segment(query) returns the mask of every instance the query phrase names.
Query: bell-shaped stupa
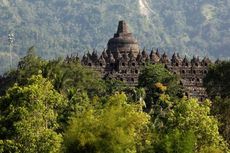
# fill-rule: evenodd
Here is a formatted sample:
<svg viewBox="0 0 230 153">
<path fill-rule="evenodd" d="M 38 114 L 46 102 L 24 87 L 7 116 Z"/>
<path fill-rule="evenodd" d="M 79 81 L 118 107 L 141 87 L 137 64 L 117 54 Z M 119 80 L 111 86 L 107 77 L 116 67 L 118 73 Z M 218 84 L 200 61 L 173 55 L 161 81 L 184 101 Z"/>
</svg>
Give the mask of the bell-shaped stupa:
<svg viewBox="0 0 230 153">
<path fill-rule="evenodd" d="M 117 33 L 115 33 L 113 38 L 111 38 L 108 42 L 107 49 L 116 57 L 118 53 L 116 52 L 120 51 L 118 52 L 123 55 L 124 54 L 131 51 L 135 57 L 138 55 L 139 51 L 139 46 L 137 40 L 133 37 L 132 33 L 129 32 L 127 24 L 126 25 L 125 21 L 119 21 L 118 30 L 117 28 Z"/>
</svg>

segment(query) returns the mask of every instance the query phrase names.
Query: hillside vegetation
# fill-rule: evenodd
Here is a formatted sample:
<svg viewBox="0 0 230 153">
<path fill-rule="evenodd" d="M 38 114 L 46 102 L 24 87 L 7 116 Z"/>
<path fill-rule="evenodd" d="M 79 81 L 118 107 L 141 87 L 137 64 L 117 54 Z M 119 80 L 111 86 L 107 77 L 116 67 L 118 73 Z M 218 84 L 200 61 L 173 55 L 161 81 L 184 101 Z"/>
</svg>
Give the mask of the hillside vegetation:
<svg viewBox="0 0 230 153">
<path fill-rule="evenodd" d="M 116 30 L 118 20 L 126 20 L 131 30 L 139 41 L 142 48 L 145 47 L 149 49 L 154 48 L 159 48 L 170 53 L 176 51 L 190 56 L 195 55 L 204 56 L 208 55 L 214 58 L 230 57 L 230 28 L 230 0 L 195 0 L 191 1 L 175 0 L 119 0 L 112 0 L 108 1 L 104 0 L 33 0 L 1 0 L 0 5 L 0 54 L 1 72 L 8 70 L 10 64 L 9 61 L 10 56 L 8 46 L 7 35 L 11 29 L 15 34 L 15 40 L 13 52 L 13 57 L 15 64 L 22 55 L 25 55 L 26 50 L 31 46 L 35 46 L 39 55 L 47 59 L 77 52 L 81 54 L 95 48 L 99 51 L 106 47 L 108 39 L 111 38 Z"/>
</svg>

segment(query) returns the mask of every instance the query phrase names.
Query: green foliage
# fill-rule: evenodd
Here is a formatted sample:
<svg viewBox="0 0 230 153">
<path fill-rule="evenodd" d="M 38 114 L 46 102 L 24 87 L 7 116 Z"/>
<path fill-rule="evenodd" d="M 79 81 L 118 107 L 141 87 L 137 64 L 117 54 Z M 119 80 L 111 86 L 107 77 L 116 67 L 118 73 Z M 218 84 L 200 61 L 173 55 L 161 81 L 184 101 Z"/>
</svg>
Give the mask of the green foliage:
<svg viewBox="0 0 230 153">
<path fill-rule="evenodd" d="M 30 47 L 28 50 L 27 55 L 20 60 L 18 64 L 18 66 L 16 70 L 12 70 L 8 73 L 7 73 L 3 76 L 4 78 L 1 83 L 0 90 L 0 95 L 4 95 L 6 90 L 11 87 L 16 83 L 17 83 L 20 85 L 26 84 L 27 83 L 27 79 L 31 77 L 32 75 L 36 75 L 41 74 L 47 62 L 35 54 L 35 49 L 34 47 Z"/>
<path fill-rule="evenodd" d="M 216 96 L 220 96 L 224 98 L 227 97 L 229 97 L 230 93 L 230 89 L 229 91 L 230 85 L 229 77 L 230 75 L 230 62 L 228 61 L 224 61 L 219 64 L 217 64 L 210 66 L 209 71 L 204 80 L 204 85 L 206 86 L 207 90 L 208 93 L 210 97 L 214 98 Z"/>
<path fill-rule="evenodd" d="M 107 89 L 111 88 L 111 86 L 106 85 L 101 78 L 99 73 L 91 69 L 89 69 L 81 65 L 78 60 L 68 62 L 59 58 L 60 59 L 53 60 L 48 62 L 35 54 L 34 47 L 30 47 L 28 51 L 27 55 L 20 60 L 18 64 L 18 68 L 5 75 L 3 81 L 1 82 L 0 93 L 4 94 L 4 91 L 10 87 L 15 83 L 22 85 L 27 83 L 27 79 L 31 77 L 32 75 L 36 75 L 40 74 L 51 81 L 55 89 L 61 93 L 65 94 L 70 97 L 72 92 L 78 91 L 80 90 L 87 91 L 89 95 L 93 96 L 94 94 L 103 95 Z"/>
<path fill-rule="evenodd" d="M 27 82 L 25 81 L 33 75 L 36 75 L 41 74 L 47 62 L 35 54 L 35 49 L 33 46 L 29 48 L 26 56 L 21 59 L 18 64 L 18 68 L 16 72 L 17 78 L 17 83 L 22 84 Z"/>
<path fill-rule="evenodd" d="M 159 64 L 154 64 L 156 65 L 149 64 L 142 70 L 138 80 L 139 86 L 145 88 L 147 93 L 146 102 L 148 105 L 149 108 L 159 97 L 162 92 L 162 90 L 164 91 L 171 96 L 174 97 L 182 96 L 182 86 L 179 85 L 179 78 L 166 69 L 163 65 Z"/>
<path fill-rule="evenodd" d="M 17 0 L 2 0 L 0 6 L 0 28 L 1 41 L 0 48 L 2 58 L 9 57 L 9 51 L 7 41 L 7 34 L 11 29 L 15 34 L 15 44 L 13 50 L 13 55 L 15 63 L 22 55 L 26 55 L 24 51 L 31 45 L 35 45 L 38 50 L 41 57 L 52 58 L 66 55 L 77 51 L 81 53 L 85 52 L 94 48 L 101 50 L 106 46 L 108 40 L 116 30 L 117 22 L 122 19 L 128 22 L 131 30 L 135 35 L 143 47 L 149 48 L 161 48 L 170 52 L 176 50 L 188 55 L 198 54 L 201 56 L 209 55 L 212 57 L 229 57 L 229 44 L 230 38 L 228 33 L 229 23 L 229 9 L 230 5 L 229 0 L 221 1 L 206 0 L 204 1 L 185 1 L 173 0 L 169 1 L 165 0 L 160 1 L 156 0 L 147 1 L 147 16 L 143 14 L 140 8 L 139 0 L 124 0 L 118 1 L 112 0 L 108 1 L 104 0 L 70 0 L 66 1 L 60 0 L 38 0 L 19 1 Z M 7 70 L 8 61 L 4 59 L 4 66 L 0 71 Z"/>
<path fill-rule="evenodd" d="M 230 100 L 229 98 L 225 98 L 215 97 L 215 99 L 213 99 L 212 108 L 212 113 L 217 116 L 220 122 L 220 129 L 219 127 L 220 132 L 223 136 L 228 142 L 229 144 L 230 140 L 230 128 L 229 130 L 230 122 L 229 118 L 230 114 L 229 115 L 230 111 Z"/>
<path fill-rule="evenodd" d="M 101 95 L 105 93 L 106 87 L 103 80 L 101 78 L 99 73 L 91 69 L 89 69 L 83 66 L 78 62 L 80 61 L 72 62 L 68 63 L 60 59 L 52 61 L 51 61 L 47 64 L 43 73 L 44 77 L 48 78 L 53 81 L 52 82 L 56 90 L 57 90 L 61 93 L 66 93 L 70 99 L 72 95 L 72 92 L 81 91 L 85 91 L 92 97 L 95 95 Z"/>
<path fill-rule="evenodd" d="M 201 104 L 200 105 L 196 99 L 188 99 L 184 98 L 176 100 L 177 99 L 171 99 L 168 95 L 162 94 L 157 102 L 161 104 L 157 106 L 165 106 L 158 109 L 152 109 L 151 112 L 152 116 L 152 120 L 154 124 L 156 129 L 164 136 L 165 134 L 170 133 L 176 129 L 182 134 L 186 134 L 187 132 L 191 132 L 194 134 L 195 140 L 193 145 L 195 146 L 195 151 L 198 152 L 204 148 L 209 147 L 216 148 L 223 151 L 223 152 L 228 151 L 226 143 L 220 135 L 218 129 L 218 121 L 214 117 L 210 115 L 210 101 L 206 101 Z"/>
<path fill-rule="evenodd" d="M 153 150 L 156 152 L 198 152 L 204 148 L 209 147 L 215 148 L 224 151 L 228 151 L 227 145 L 223 139 L 220 135 L 218 129 L 218 121 L 214 117 L 210 115 L 210 107 L 211 105 L 209 101 L 206 101 L 201 104 L 195 99 L 180 98 L 182 94 L 182 87 L 178 83 L 178 78 L 173 74 L 166 69 L 165 69 L 163 65 L 150 65 L 143 69 L 139 79 L 139 86 L 145 87 L 147 95 L 146 100 L 147 104 L 149 104 L 148 109 L 149 113 L 150 113 L 153 126 L 153 131 L 155 131 L 157 140 L 152 142 Z M 191 141 L 186 141 L 188 139 Z"/>
<path fill-rule="evenodd" d="M 182 153 L 194 153 L 195 150 L 196 138 L 193 132 L 191 131 L 186 131 L 182 133 L 181 131 L 176 129 L 176 130 L 169 132 L 169 134 L 166 134 L 162 136 L 159 136 L 159 141 L 154 146 L 154 152 L 157 153 L 175 153 L 173 152 Z"/>
<path fill-rule="evenodd" d="M 4 152 L 21 152 L 25 153 L 38 152 L 59 152 L 62 140 L 62 136 L 54 131 L 59 128 L 58 122 L 58 111 L 63 102 L 65 102 L 60 94 L 53 90 L 52 84 L 46 79 L 42 78 L 42 75 L 33 76 L 29 79 L 27 84 L 21 87 L 16 84 L 6 92 L 6 95 L 0 98 L 0 138 L 3 143 L 3 148 Z"/>
<path fill-rule="evenodd" d="M 112 152 L 116 153 L 129 152 L 136 152 L 142 149 L 147 140 L 143 132 L 147 129 L 147 125 L 149 122 L 149 117 L 146 113 L 142 112 L 142 105 L 128 104 L 127 102 L 127 98 L 125 94 L 116 94 L 116 95 L 109 97 L 104 104 L 97 98 L 91 101 L 84 101 L 80 103 L 78 107 L 79 109 L 73 117 L 67 131 L 65 135 L 65 152 Z"/>
<path fill-rule="evenodd" d="M 210 66 L 209 71 L 207 75 L 204 80 L 204 85 L 206 86 L 208 94 L 212 99 L 213 102 L 212 107 L 212 113 L 217 116 L 221 124 L 220 125 L 220 131 L 223 136 L 228 142 L 229 144 L 230 140 L 230 132 L 229 128 L 230 124 L 229 115 L 230 105 L 230 101 L 229 97 L 230 93 L 229 91 L 230 85 L 229 77 L 230 73 L 230 63 L 229 61 L 226 61 Z"/>
<path fill-rule="evenodd" d="M 106 93 L 109 94 L 114 94 L 115 92 L 122 91 L 128 88 L 124 83 L 118 80 L 113 79 L 109 80 L 107 80 L 109 79 L 105 80 L 106 89 Z"/>
<path fill-rule="evenodd" d="M 202 149 L 201 150 L 199 153 L 223 153 L 225 152 L 220 149 L 213 147 L 206 147 Z"/>
</svg>

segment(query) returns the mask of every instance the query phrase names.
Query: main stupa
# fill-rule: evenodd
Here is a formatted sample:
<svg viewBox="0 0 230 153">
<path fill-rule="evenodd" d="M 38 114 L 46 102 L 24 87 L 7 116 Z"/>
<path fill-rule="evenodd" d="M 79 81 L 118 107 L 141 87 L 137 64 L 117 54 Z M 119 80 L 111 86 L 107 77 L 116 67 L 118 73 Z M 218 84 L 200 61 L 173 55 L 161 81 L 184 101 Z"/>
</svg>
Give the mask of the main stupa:
<svg viewBox="0 0 230 153">
<path fill-rule="evenodd" d="M 107 46 L 108 51 L 110 51 L 116 58 L 116 56 L 118 53 L 118 52 L 123 55 L 124 53 L 128 53 L 132 52 L 135 57 L 138 55 L 139 51 L 139 46 L 137 40 L 133 37 L 132 33 L 129 32 L 127 24 L 126 25 L 125 21 L 119 21 L 118 30 L 117 28 L 117 33 L 114 34 L 114 37 L 109 40 Z"/>
</svg>

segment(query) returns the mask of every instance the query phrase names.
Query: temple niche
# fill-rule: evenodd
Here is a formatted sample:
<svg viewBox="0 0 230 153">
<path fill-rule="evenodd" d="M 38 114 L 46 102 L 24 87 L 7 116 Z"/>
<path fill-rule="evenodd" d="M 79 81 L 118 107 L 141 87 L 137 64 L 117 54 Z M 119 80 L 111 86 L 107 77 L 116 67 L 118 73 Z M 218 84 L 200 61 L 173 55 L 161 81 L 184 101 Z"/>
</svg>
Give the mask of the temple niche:
<svg viewBox="0 0 230 153">
<path fill-rule="evenodd" d="M 203 86 L 203 79 L 208 71 L 208 66 L 211 62 L 209 58 L 205 57 L 201 61 L 199 57 L 193 57 L 190 61 L 186 56 L 182 58 L 179 54 L 174 53 L 171 58 L 165 53 L 165 52 L 161 55 L 158 49 L 150 51 L 150 55 L 144 48 L 141 52 L 137 41 L 129 31 L 128 26 L 124 21 L 119 21 L 117 32 L 113 35 L 115 36 L 109 40 L 107 45 L 107 49 L 102 52 L 99 56 L 95 50 L 91 53 L 84 55 L 81 61 L 82 64 L 91 68 L 95 69 L 101 73 L 104 79 L 116 79 L 121 81 L 128 85 L 133 86 L 138 85 L 138 78 L 140 71 L 141 67 L 145 66 L 147 62 L 154 64 L 158 63 L 165 64 L 165 67 L 173 73 L 181 76 L 181 84 L 185 87 L 187 96 L 196 97 L 202 100 L 203 99 L 208 97 Z"/>
</svg>

